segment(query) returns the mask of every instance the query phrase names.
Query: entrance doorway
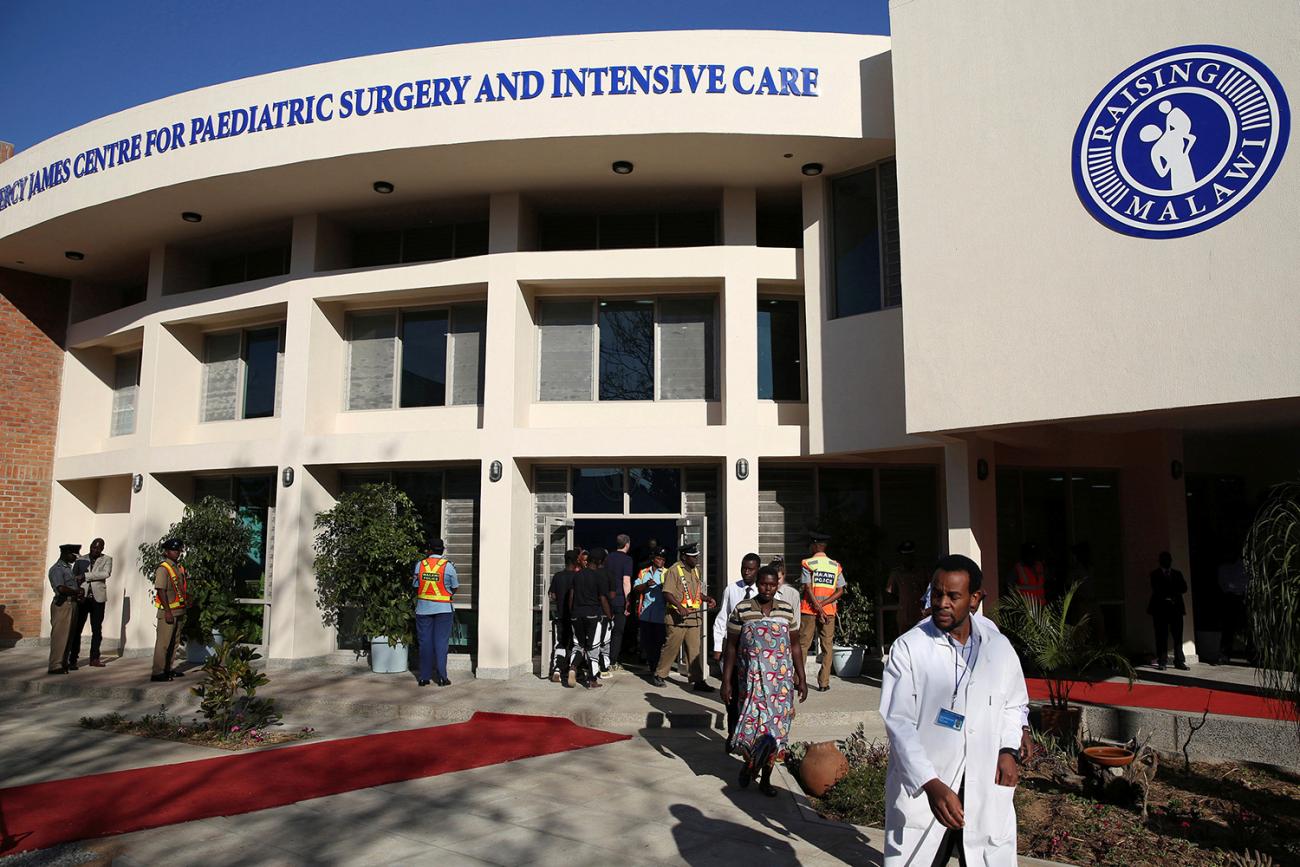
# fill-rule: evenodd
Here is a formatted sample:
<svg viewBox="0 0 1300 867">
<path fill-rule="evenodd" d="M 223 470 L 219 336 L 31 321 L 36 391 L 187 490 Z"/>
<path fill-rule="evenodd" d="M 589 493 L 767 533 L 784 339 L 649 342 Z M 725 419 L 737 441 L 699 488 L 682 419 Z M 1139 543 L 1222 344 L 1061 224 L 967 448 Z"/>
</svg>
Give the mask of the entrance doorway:
<svg viewBox="0 0 1300 867">
<path fill-rule="evenodd" d="M 648 543 L 652 539 L 665 549 L 668 564 L 675 562 L 678 538 L 677 520 L 669 518 L 579 518 L 574 520 L 573 546 L 587 550 L 598 546 L 614 551 L 616 536 L 621 533 L 631 537 L 630 554 L 636 568 L 640 568 L 649 560 Z"/>
</svg>

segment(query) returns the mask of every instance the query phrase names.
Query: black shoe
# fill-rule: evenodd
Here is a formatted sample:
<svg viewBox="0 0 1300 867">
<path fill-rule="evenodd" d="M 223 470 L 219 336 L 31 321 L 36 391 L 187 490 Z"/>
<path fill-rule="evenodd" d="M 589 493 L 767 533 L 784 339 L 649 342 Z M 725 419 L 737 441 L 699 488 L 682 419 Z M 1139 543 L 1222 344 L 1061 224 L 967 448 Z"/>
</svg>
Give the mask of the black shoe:
<svg viewBox="0 0 1300 867">
<path fill-rule="evenodd" d="M 760 784 L 759 790 L 767 797 L 776 797 L 778 794 L 778 790 L 772 786 L 770 782 L 765 781 Z"/>
<path fill-rule="evenodd" d="M 1161 662 L 1156 665 L 1158 670 L 1162 671 L 1166 670 L 1167 667 L 1165 663 Z"/>
<path fill-rule="evenodd" d="M 704 693 L 710 693 L 715 691 L 715 688 L 703 681 L 694 683 L 693 687 L 694 691 Z"/>
<path fill-rule="evenodd" d="M 49 675 L 65 675 L 68 673 L 66 669 L 60 669 L 48 670 L 47 673 Z"/>
<path fill-rule="evenodd" d="M 181 671 L 176 671 L 167 671 L 166 674 L 172 678 L 181 677 L 185 675 L 185 672 Z"/>
<path fill-rule="evenodd" d="M 651 684 L 656 687 L 663 687 L 667 685 L 667 681 L 660 677 L 656 676 L 651 679 Z"/>
<path fill-rule="evenodd" d="M 1184 663 L 1176 663 L 1175 668 L 1179 670 L 1186 671 L 1190 670 L 1189 666 Z"/>
<path fill-rule="evenodd" d="M 748 762 L 747 761 L 743 763 L 739 773 L 738 784 L 741 788 L 747 788 L 751 782 L 752 776 L 752 772 Z"/>
<path fill-rule="evenodd" d="M 431 680 L 418 680 L 416 684 L 420 687 L 425 687 L 431 684 Z"/>
<path fill-rule="evenodd" d="M 438 681 L 438 685 L 441 687 L 450 686 L 451 682 L 448 678 L 443 678 Z"/>
<path fill-rule="evenodd" d="M 74 671 L 78 669 L 78 665 L 74 662 L 66 664 L 65 669 L 67 671 Z"/>
<path fill-rule="evenodd" d="M 169 682 L 172 678 L 167 674 L 157 674 L 151 676 L 150 680 L 153 682 Z"/>
</svg>

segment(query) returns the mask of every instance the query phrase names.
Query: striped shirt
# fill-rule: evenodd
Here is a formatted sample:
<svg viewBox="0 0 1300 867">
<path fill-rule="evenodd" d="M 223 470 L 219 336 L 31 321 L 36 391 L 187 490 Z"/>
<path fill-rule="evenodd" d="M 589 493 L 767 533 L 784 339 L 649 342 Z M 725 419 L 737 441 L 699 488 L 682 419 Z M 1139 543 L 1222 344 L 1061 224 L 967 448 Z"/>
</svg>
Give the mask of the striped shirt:
<svg viewBox="0 0 1300 867">
<path fill-rule="evenodd" d="M 739 634 L 744 624 L 749 622 L 766 619 L 784 621 L 789 628 L 793 628 L 796 616 L 793 608 L 789 603 L 778 597 L 774 597 L 771 603 L 771 610 L 765 616 L 757 599 L 753 598 L 741 601 L 734 608 L 727 622 L 728 634 L 733 636 Z"/>
</svg>

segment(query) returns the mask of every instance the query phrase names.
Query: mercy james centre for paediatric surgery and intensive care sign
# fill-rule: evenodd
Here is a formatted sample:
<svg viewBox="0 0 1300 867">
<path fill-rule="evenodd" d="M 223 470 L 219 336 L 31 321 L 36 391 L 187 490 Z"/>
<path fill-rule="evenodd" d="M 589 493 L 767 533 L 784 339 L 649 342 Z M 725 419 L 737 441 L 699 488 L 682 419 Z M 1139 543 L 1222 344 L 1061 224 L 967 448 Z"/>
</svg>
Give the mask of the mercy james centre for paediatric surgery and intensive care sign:
<svg viewBox="0 0 1300 867">
<path fill-rule="evenodd" d="M 359 120 L 388 113 L 538 99 L 734 94 L 746 97 L 819 97 L 819 67 L 669 63 L 661 64 L 561 68 L 444 76 L 394 83 L 382 83 L 300 95 L 253 105 L 229 106 L 207 114 L 181 118 L 56 159 L 0 187 L 0 210 L 19 205 L 52 188 L 121 165 L 220 140 L 305 125 Z"/>
<path fill-rule="evenodd" d="M 1190 45 L 1164 51 L 1137 62 L 1107 84 L 1086 111 L 1073 140 L 1072 167 L 1076 189 L 1083 204 L 1099 222 L 1115 231 L 1144 238 L 1175 238 L 1201 232 L 1235 215 L 1265 188 L 1284 156 L 1290 131 L 1290 112 L 1286 95 L 1278 79 L 1261 61 L 1241 51 L 1216 45 Z"/>
</svg>

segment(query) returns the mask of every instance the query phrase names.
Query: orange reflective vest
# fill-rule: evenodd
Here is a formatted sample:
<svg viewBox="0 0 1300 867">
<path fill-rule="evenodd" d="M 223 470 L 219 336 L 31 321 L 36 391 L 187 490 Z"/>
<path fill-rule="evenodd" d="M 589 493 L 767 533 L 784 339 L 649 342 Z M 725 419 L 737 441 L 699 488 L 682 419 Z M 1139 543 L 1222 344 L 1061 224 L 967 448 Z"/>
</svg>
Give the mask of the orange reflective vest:
<svg viewBox="0 0 1300 867">
<path fill-rule="evenodd" d="M 842 566 L 837 562 L 822 553 L 801 561 L 801 567 L 811 575 L 811 587 L 813 596 L 820 601 L 834 595 L 842 575 Z M 812 616 L 817 613 L 806 599 L 801 604 L 801 614 Z M 836 615 L 837 603 L 822 603 L 822 610 L 829 615 Z"/>
<path fill-rule="evenodd" d="M 1020 563 L 1016 564 L 1015 570 L 1017 589 L 1022 596 L 1033 598 L 1040 602 L 1045 601 L 1045 577 L 1043 564 L 1039 562 L 1030 567 Z"/>
<path fill-rule="evenodd" d="M 419 575 L 417 598 L 423 600 L 446 603 L 451 601 L 452 597 L 444 582 L 445 571 L 449 561 L 443 557 L 430 557 L 421 561 Z"/>
<path fill-rule="evenodd" d="M 184 608 L 188 605 L 187 592 L 187 573 L 184 567 L 173 564 L 170 560 L 164 559 L 160 566 L 168 573 L 172 587 L 172 593 L 167 605 L 168 608 L 174 610 Z M 159 595 L 155 593 L 153 599 L 154 606 L 159 609 L 163 608 Z"/>
</svg>

